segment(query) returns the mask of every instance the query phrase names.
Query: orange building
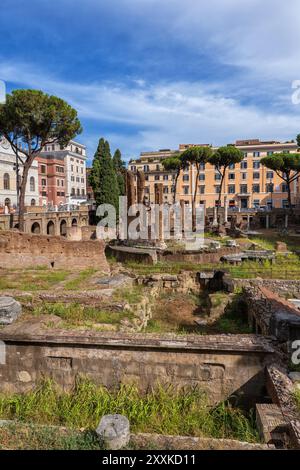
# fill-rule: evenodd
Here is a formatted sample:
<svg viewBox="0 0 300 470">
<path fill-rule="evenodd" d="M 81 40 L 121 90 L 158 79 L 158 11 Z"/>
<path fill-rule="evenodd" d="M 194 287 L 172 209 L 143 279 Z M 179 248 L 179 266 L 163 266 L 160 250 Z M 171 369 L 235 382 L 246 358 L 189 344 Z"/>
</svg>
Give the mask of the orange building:
<svg viewBox="0 0 300 470">
<path fill-rule="evenodd" d="M 46 155 L 37 157 L 38 165 L 39 196 L 39 204 L 42 206 L 58 206 L 66 203 L 66 194 L 65 196 L 66 188 L 65 163 L 63 158 L 54 158 L 51 156 L 46 156 Z"/>
<path fill-rule="evenodd" d="M 244 153 L 244 158 L 241 163 L 232 165 L 227 171 L 222 193 L 221 203 L 223 206 L 225 197 L 229 206 L 243 209 L 252 208 L 281 208 L 287 206 L 287 190 L 284 181 L 274 172 L 263 166 L 260 161 L 261 157 L 284 151 L 292 153 L 298 152 L 297 143 L 293 142 L 261 141 L 257 139 L 250 140 L 238 140 L 234 145 Z M 129 161 L 129 170 L 135 172 L 139 169 L 145 171 L 146 181 L 145 193 L 147 200 L 154 203 L 154 183 L 163 183 L 164 199 L 166 203 L 173 203 L 175 173 L 164 171 L 162 160 L 182 152 L 194 144 L 181 144 L 178 150 L 172 150 L 166 149 L 154 152 L 142 152 L 140 158 Z M 199 177 L 196 183 L 196 169 L 193 165 L 182 171 L 177 183 L 176 200 L 183 200 L 187 203 L 191 201 L 195 187 L 197 183 L 197 203 L 205 204 L 206 208 L 216 206 L 220 189 L 220 175 L 213 165 L 207 164 L 202 166 Z M 298 203 L 300 193 L 298 179 L 292 185 L 292 200 L 294 204 Z M 205 147 L 209 144 L 199 144 Z M 217 151 L 217 146 L 211 148 Z"/>
</svg>

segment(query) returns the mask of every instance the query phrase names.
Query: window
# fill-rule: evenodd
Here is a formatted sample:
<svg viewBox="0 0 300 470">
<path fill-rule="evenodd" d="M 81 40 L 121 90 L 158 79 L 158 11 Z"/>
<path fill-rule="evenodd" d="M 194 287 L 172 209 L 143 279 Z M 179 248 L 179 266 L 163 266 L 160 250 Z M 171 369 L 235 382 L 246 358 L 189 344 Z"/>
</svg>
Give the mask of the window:
<svg viewBox="0 0 300 470">
<path fill-rule="evenodd" d="M 243 169 L 247 169 L 247 161 L 242 161 L 240 165 L 240 168 Z"/>
<path fill-rule="evenodd" d="M 253 168 L 255 169 L 259 169 L 260 167 L 260 162 L 258 161 L 253 161 Z"/>
<path fill-rule="evenodd" d="M 267 183 L 266 186 L 266 193 L 272 193 L 274 189 L 274 184 L 272 183 Z"/>
<path fill-rule="evenodd" d="M 71 170 L 73 173 L 74 169 L 74 165 L 71 165 Z"/>
<path fill-rule="evenodd" d="M 204 174 L 199 174 L 199 179 L 200 181 L 204 181 L 205 179 L 205 174 L 203 173 Z"/>
<path fill-rule="evenodd" d="M 221 189 L 220 185 L 215 185 L 215 193 L 218 194 L 220 193 L 220 187 Z"/>
<path fill-rule="evenodd" d="M 267 179 L 273 179 L 274 175 L 273 171 L 267 171 L 266 175 Z"/>
<path fill-rule="evenodd" d="M 163 179 L 164 181 L 168 181 L 168 175 L 163 175 Z"/>
<path fill-rule="evenodd" d="M 199 166 L 200 170 L 203 171 L 205 170 L 205 163 L 201 162 Z"/>
<path fill-rule="evenodd" d="M 254 172 L 253 175 L 253 179 L 259 179 L 260 177 L 260 173 L 258 172 Z"/>
<path fill-rule="evenodd" d="M 164 186 L 163 188 L 163 192 L 164 194 L 168 194 L 169 191 L 167 186 Z"/>
<path fill-rule="evenodd" d="M 136 166 L 131 165 L 133 166 L 131 166 L 131 171 L 136 171 Z"/>
<path fill-rule="evenodd" d="M 71 193 L 74 197 L 75 194 L 75 188 L 72 188 Z"/>
<path fill-rule="evenodd" d="M 268 151 L 267 154 L 267 156 L 272 156 L 273 155 L 273 151 Z"/>
<path fill-rule="evenodd" d="M 8 173 L 5 173 L 3 177 L 3 180 L 4 190 L 10 190 L 10 177 Z"/>
<path fill-rule="evenodd" d="M 241 184 L 240 187 L 240 193 L 243 194 L 247 194 L 248 191 L 247 186 L 246 184 Z"/>
<path fill-rule="evenodd" d="M 183 189 L 185 195 L 189 194 L 189 186 L 184 186 Z"/>
<path fill-rule="evenodd" d="M 149 181 L 149 176 L 147 175 L 145 175 L 145 181 Z"/>
<path fill-rule="evenodd" d="M 46 186 L 47 184 L 47 180 L 44 178 L 42 178 L 41 182 L 42 186 Z"/>
<path fill-rule="evenodd" d="M 260 191 L 260 185 L 258 184 L 253 184 L 252 187 L 252 192 L 255 193 L 259 193 Z"/>
<path fill-rule="evenodd" d="M 235 178 L 235 173 L 229 173 L 228 178 L 230 180 L 234 180 Z"/>
<path fill-rule="evenodd" d="M 85 181 L 84 178 L 81 178 L 81 182 L 83 185 Z"/>
<path fill-rule="evenodd" d="M 201 194 L 205 194 L 205 185 L 200 185 L 199 188 L 199 193 Z"/>
<path fill-rule="evenodd" d="M 64 186 L 64 180 L 61 180 L 61 186 Z"/>
<path fill-rule="evenodd" d="M 75 177 L 73 176 L 71 176 L 71 181 L 74 182 L 75 181 Z"/>
<path fill-rule="evenodd" d="M 45 165 L 41 165 L 41 172 L 42 174 L 46 174 L 46 166 Z"/>
<path fill-rule="evenodd" d="M 60 186 L 60 180 L 57 180 L 57 186 Z"/>
<path fill-rule="evenodd" d="M 247 154 L 248 156 L 247 152 L 243 152 L 244 159 L 245 158 L 247 158 Z"/>
<path fill-rule="evenodd" d="M 149 170 L 149 165 L 144 165 L 144 172 L 148 172 Z"/>
<path fill-rule="evenodd" d="M 156 171 L 160 171 L 160 166 L 158 163 L 156 166 Z"/>
<path fill-rule="evenodd" d="M 144 190 L 146 194 L 149 194 L 150 190 L 149 192 L 149 187 L 145 187 L 145 190 Z"/>
<path fill-rule="evenodd" d="M 31 199 L 31 206 L 35 206 L 36 204 L 36 203 L 35 199 Z"/>
<path fill-rule="evenodd" d="M 281 188 L 282 188 L 282 192 L 288 192 L 288 185 L 286 183 L 282 183 Z"/>
<path fill-rule="evenodd" d="M 232 163 L 228 165 L 230 166 L 228 167 L 230 170 L 234 170 L 235 169 L 235 165 L 236 164 Z"/>
<path fill-rule="evenodd" d="M 189 175 L 187 174 L 185 175 L 183 175 L 183 181 L 189 181 Z"/>
<path fill-rule="evenodd" d="M 85 196 L 85 191 L 86 190 L 82 189 L 82 196 Z"/>
<path fill-rule="evenodd" d="M 242 180 L 246 180 L 247 178 L 247 173 L 242 173 L 241 176 L 242 176 Z"/>
<path fill-rule="evenodd" d="M 80 196 L 80 190 L 81 189 L 77 188 L 77 195 Z"/>
<path fill-rule="evenodd" d="M 254 199 L 253 202 L 253 207 L 255 208 L 259 208 L 260 204 L 260 200 L 258 199 Z"/>
<path fill-rule="evenodd" d="M 260 152 L 259 151 L 255 151 L 254 153 L 253 151 L 253 157 L 259 157 L 260 156 Z"/>
<path fill-rule="evenodd" d="M 154 177 L 155 181 L 159 181 L 160 179 L 160 175 L 155 175 L 155 179 Z"/>
<path fill-rule="evenodd" d="M 214 178 L 216 180 L 221 180 L 221 176 L 220 173 L 215 173 Z"/>
<path fill-rule="evenodd" d="M 284 199 L 286 200 L 282 200 L 282 207 L 283 209 L 287 209 L 289 206 L 288 200 Z"/>
<path fill-rule="evenodd" d="M 228 185 L 228 193 L 230 194 L 234 194 L 235 192 L 235 186 L 234 184 L 232 185 Z"/>
</svg>

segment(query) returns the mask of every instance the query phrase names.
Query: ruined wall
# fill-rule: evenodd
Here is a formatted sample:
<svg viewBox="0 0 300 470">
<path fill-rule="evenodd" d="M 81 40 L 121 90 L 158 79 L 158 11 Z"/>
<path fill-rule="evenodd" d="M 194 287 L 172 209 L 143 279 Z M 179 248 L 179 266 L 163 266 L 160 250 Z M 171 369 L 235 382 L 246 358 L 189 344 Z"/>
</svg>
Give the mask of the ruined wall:
<svg viewBox="0 0 300 470">
<path fill-rule="evenodd" d="M 208 392 L 209 399 L 215 404 L 233 394 L 244 400 L 252 402 L 260 397 L 264 383 L 264 366 L 272 360 L 274 351 L 266 340 L 250 336 L 192 336 L 97 333 L 89 331 L 83 332 L 46 329 L 42 332 L 33 331 L 21 323 L 7 327 L 0 332 L 0 339 L 6 342 L 6 365 L 0 365 L 0 390 L 13 392 L 17 391 L 22 392 L 32 388 L 43 375 L 50 376 L 67 390 L 74 385 L 75 376 L 84 374 L 97 383 L 111 388 L 123 383 L 136 383 L 142 391 L 158 383 L 170 383 L 175 386 L 191 386 L 198 385 Z"/>
<path fill-rule="evenodd" d="M 187 262 L 203 264 L 219 263 L 222 257 L 229 254 L 235 254 L 240 252 L 240 248 L 236 247 L 223 247 L 217 250 L 209 249 L 201 251 L 184 251 L 180 252 L 180 251 L 173 252 L 165 250 L 165 251 L 158 252 L 158 261 Z"/>
<path fill-rule="evenodd" d="M 234 284 L 236 287 L 261 286 L 265 287 L 270 290 L 277 293 L 281 297 L 285 299 L 288 298 L 300 298 L 300 280 L 283 280 L 261 279 L 248 279 L 250 280 L 244 279 L 234 279 Z"/>
<path fill-rule="evenodd" d="M 104 251 L 105 246 L 103 241 L 98 240 L 92 241 L 69 241 L 62 237 L 27 234 L 13 231 L 0 232 L 0 267 L 5 268 L 23 268 L 35 266 L 45 266 L 57 268 L 86 268 L 93 267 L 106 272 L 109 270 Z"/>
</svg>

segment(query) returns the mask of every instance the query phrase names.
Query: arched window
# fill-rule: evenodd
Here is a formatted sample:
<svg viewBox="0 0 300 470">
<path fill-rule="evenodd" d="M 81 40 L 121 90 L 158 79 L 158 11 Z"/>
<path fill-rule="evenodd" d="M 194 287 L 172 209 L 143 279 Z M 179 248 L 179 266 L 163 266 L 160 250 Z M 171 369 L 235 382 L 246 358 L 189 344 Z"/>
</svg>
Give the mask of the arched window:
<svg viewBox="0 0 300 470">
<path fill-rule="evenodd" d="M 35 179 L 32 175 L 30 178 L 30 191 L 33 192 L 35 191 Z"/>
<path fill-rule="evenodd" d="M 10 177 L 8 173 L 5 173 L 3 177 L 4 190 L 10 190 Z"/>
<path fill-rule="evenodd" d="M 4 202 L 4 205 L 8 207 L 12 206 L 11 205 L 11 200 L 8 198 L 6 198 Z"/>
</svg>

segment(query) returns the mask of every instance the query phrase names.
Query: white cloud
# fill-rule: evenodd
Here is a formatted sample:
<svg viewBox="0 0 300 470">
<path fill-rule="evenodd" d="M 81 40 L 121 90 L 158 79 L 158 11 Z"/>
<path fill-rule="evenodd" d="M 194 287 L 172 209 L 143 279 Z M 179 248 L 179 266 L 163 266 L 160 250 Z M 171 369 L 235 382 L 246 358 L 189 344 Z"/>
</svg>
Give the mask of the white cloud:
<svg viewBox="0 0 300 470">
<path fill-rule="evenodd" d="M 238 100 L 226 97 L 200 82 L 149 83 L 137 80 L 130 85 L 119 83 L 93 83 L 89 84 L 69 83 L 58 79 L 39 69 L 22 64 L 16 65 L 2 63 L 0 65 L 0 77 L 7 81 L 17 83 L 23 86 L 38 88 L 65 98 L 78 110 L 80 118 L 93 120 L 99 127 L 99 135 L 87 135 L 90 154 L 94 151 L 97 140 L 102 133 L 100 128 L 105 124 L 109 123 L 117 129 L 105 135 L 111 142 L 113 148 L 119 146 L 127 157 L 135 157 L 141 150 L 177 147 L 179 143 L 187 143 L 191 142 L 202 143 L 225 144 L 240 138 L 267 138 L 286 139 L 294 137 L 300 130 L 300 117 L 291 114 L 263 111 L 253 106 L 241 105 Z M 137 131 L 128 133 L 128 129 L 122 130 L 122 126 L 131 126 Z M 84 134 L 80 140 L 85 140 Z"/>
</svg>

